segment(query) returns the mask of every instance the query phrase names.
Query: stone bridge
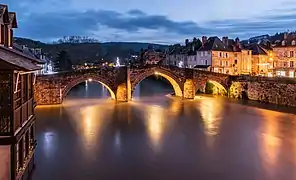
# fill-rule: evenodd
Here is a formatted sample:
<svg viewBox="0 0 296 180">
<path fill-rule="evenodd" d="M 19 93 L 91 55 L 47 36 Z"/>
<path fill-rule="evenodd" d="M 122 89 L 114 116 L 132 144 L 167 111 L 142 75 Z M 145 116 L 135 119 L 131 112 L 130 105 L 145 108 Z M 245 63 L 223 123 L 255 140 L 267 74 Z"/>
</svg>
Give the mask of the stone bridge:
<svg viewBox="0 0 296 180">
<path fill-rule="evenodd" d="M 175 95 L 186 99 L 193 99 L 198 89 L 203 90 L 205 86 L 206 82 L 211 82 L 220 90 L 228 92 L 231 84 L 231 77 L 227 75 L 204 71 L 174 67 L 154 66 L 150 66 L 148 67 L 137 68 L 121 67 L 103 67 L 95 69 L 81 70 L 61 73 L 50 75 L 46 75 L 38 76 L 35 85 L 35 98 L 38 105 L 42 105 L 61 104 L 69 91 L 78 84 L 87 80 L 97 81 L 105 86 L 110 92 L 112 99 L 119 101 L 128 101 L 132 99 L 133 92 L 136 86 L 144 79 L 152 75 L 158 75 L 163 77 L 170 82 L 175 92 Z"/>
</svg>

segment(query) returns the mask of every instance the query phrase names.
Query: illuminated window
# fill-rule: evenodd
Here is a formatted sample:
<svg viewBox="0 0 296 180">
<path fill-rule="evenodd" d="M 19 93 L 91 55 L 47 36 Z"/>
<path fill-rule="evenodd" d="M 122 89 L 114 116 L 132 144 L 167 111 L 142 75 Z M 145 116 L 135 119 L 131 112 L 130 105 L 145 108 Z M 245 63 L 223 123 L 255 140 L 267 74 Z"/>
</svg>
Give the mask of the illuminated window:
<svg viewBox="0 0 296 180">
<path fill-rule="evenodd" d="M 285 46 L 286 45 L 285 41 L 282 41 L 282 46 Z"/>
<path fill-rule="evenodd" d="M 285 74 L 285 71 L 277 71 L 277 76 L 285 76 L 286 72 Z"/>
<path fill-rule="evenodd" d="M 294 71 L 290 71 L 289 73 L 289 77 L 294 78 Z"/>
<path fill-rule="evenodd" d="M 294 46 L 296 45 L 296 44 L 295 40 L 294 40 L 290 43 Z"/>
</svg>

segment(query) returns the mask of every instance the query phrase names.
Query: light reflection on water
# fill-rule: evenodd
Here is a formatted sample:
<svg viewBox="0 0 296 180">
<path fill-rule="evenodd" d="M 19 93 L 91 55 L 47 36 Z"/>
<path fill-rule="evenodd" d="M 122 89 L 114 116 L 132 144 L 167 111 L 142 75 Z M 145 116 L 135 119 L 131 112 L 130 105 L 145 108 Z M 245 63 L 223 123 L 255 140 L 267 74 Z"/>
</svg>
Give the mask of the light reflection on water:
<svg viewBox="0 0 296 180">
<path fill-rule="evenodd" d="M 37 121 L 37 133 L 38 145 L 36 157 L 36 168 L 32 180 L 63 179 L 79 180 L 84 179 L 94 180 L 99 179 L 146 179 L 165 180 L 184 179 L 189 180 L 193 179 L 252 180 L 277 180 L 281 179 L 292 180 L 296 178 L 296 124 L 296 115 L 287 113 L 273 111 L 251 106 L 247 106 L 231 102 L 225 99 L 209 97 L 198 97 L 194 100 L 182 100 L 178 98 L 164 96 L 170 89 L 157 83 L 151 97 L 146 89 L 156 82 L 147 82 L 138 88 L 135 101 L 117 104 L 110 100 L 104 90 L 89 84 L 87 93 L 84 86 L 79 87 L 69 93 L 69 98 L 60 106 L 38 107 L 36 111 Z M 161 86 L 164 90 L 157 95 Z"/>
</svg>

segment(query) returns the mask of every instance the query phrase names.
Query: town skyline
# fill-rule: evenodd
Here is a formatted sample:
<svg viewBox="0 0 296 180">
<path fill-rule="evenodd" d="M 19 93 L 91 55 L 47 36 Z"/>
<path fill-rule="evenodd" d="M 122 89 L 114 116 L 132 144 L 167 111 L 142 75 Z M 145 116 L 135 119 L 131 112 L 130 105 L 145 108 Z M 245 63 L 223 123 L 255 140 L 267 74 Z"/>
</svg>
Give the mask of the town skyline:
<svg viewBox="0 0 296 180">
<path fill-rule="evenodd" d="M 294 9 L 292 5 L 296 3 L 289 0 L 269 1 L 265 0 L 258 2 L 254 0 L 246 2 L 229 0 L 221 2 L 214 0 L 198 3 L 188 0 L 185 2 L 170 2 L 170 6 L 166 0 L 161 2 L 155 1 L 148 3 L 141 1 L 133 1 L 127 4 L 115 0 L 111 0 L 107 2 L 88 0 L 82 2 L 75 0 L 58 1 L 56 0 L 44 0 L 40 1 L 30 0 L 23 1 L 20 3 L 16 0 L 4 0 L 4 3 L 8 4 L 11 10 L 17 12 L 19 27 L 16 32 L 16 36 L 28 38 L 48 42 L 53 41 L 63 36 L 70 36 L 74 35 L 83 36 L 87 36 L 98 39 L 103 42 L 117 41 L 149 42 L 153 43 L 172 44 L 180 42 L 184 39 L 194 37 L 200 37 L 204 35 L 220 37 L 225 36 L 232 38 L 238 37 L 242 39 L 264 34 L 273 34 L 290 30 L 295 30 L 294 24 L 296 17 L 293 13 Z M 181 12 L 180 9 L 187 9 Z"/>
</svg>

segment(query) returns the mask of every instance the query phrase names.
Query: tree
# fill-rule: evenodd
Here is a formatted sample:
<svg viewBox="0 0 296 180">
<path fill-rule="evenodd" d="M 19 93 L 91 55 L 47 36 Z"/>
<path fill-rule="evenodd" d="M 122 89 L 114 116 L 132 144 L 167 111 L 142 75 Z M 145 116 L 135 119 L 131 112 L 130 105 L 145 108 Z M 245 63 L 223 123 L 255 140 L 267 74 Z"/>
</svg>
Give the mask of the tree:
<svg viewBox="0 0 296 180">
<path fill-rule="evenodd" d="M 213 92 L 214 84 L 213 84 L 209 82 L 206 83 L 205 92 L 207 94 L 213 94 Z"/>
<path fill-rule="evenodd" d="M 59 52 L 57 56 L 53 61 L 53 67 L 55 72 L 63 71 L 67 71 L 72 70 L 72 63 L 68 54 L 65 50 L 63 50 Z"/>
<path fill-rule="evenodd" d="M 187 47 L 189 43 L 189 39 L 185 39 L 185 46 Z"/>
</svg>

